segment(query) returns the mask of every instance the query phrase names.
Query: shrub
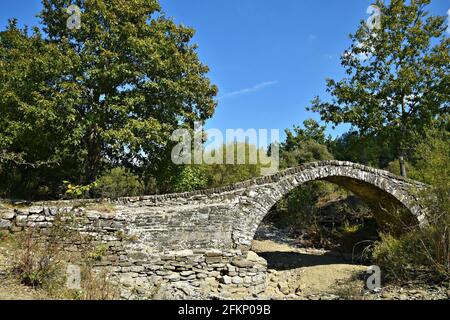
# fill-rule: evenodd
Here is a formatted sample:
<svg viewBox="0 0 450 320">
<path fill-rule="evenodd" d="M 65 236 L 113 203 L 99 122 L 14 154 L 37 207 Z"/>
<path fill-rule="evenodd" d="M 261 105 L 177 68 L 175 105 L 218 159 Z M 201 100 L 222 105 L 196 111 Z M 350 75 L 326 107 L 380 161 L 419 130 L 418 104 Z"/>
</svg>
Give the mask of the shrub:
<svg viewBox="0 0 450 320">
<path fill-rule="evenodd" d="M 189 166 L 185 166 L 174 182 L 174 192 L 187 192 L 197 190 L 205 187 L 207 182 L 206 179 L 200 169 L 195 167 Z"/>
<path fill-rule="evenodd" d="M 64 183 L 66 189 L 65 194 L 65 196 L 71 199 L 88 198 L 89 192 L 98 185 L 94 182 L 88 185 L 75 185 L 67 181 L 62 182 Z"/>
<path fill-rule="evenodd" d="M 93 190 L 93 194 L 97 197 L 106 198 L 117 198 L 131 196 L 136 196 L 144 194 L 144 186 L 137 176 L 134 175 L 126 169 L 121 167 L 119 167 L 111 170 L 102 176 L 96 181 L 96 185 Z"/>
<path fill-rule="evenodd" d="M 89 264 L 84 266 L 82 270 L 82 274 L 81 285 L 82 289 L 76 292 L 73 298 L 80 300 L 115 300 L 119 299 L 120 295 L 118 289 L 113 284 L 110 280 L 106 271 L 95 272 L 93 268 Z"/>
<path fill-rule="evenodd" d="M 109 281 L 106 270 L 98 271 L 93 270 L 95 263 L 101 260 L 107 253 L 108 248 L 106 244 L 94 245 L 91 239 L 81 236 L 79 232 L 73 230 L 75 221 L 70 215 L 58 215 L 52 225 L 44 233 L 31 229 L 11 237 L 12 253 L 13 251 L 11 274 L 23 284 L 35 288 L 43 288 L 52 298 L 76 300 L 109 300 L 119 298 L 118 289 Z M 66 284 L 67 279 L 66 268 L 68 263 L 74 261 L 81 267 L 81 286 L 79 290 L 67 289 Z M 77 243 L 77 252 L 67 250 L 66 245 Z"/>
<path fill-rule="evenodd" d="M 48 229 L 47 234 L 42 234 L 32 229 L 30 229 L 18 235 L 12 240 L 14 245 L 14 254 L 12 264 L 12 273 L 16 275 L 23 284 L 34 287 L 42 287 L 50 291 L 55 287 L 60 286 L 63 281 L 63 255 L 64 243 L 70 240 L 73 234 L 70 227 L 72 221 L 70 216 L 57 215 L 51 227 Z"/>
<path fill-rule="evenodd" d="M 435 282 L 444 282 L 450 280 L 450 133 L 434 129 L 429 131 L 425 140 L 426 142 L 419 145 L 416 151 L 416 168 L 413 178 L 420 179 L 432 185 L 432 188 L 420 194 L 419 204 L 426 209 L 427 226 L 422 228 L 417 226 L 396 237 L 388 234 L 383 236 L 381 241 L 376 244 L 374 250 L 374 259 L 384 270 L 389 278 L 395 280 L 405 280 L 418 279 Z"/>
</svg>

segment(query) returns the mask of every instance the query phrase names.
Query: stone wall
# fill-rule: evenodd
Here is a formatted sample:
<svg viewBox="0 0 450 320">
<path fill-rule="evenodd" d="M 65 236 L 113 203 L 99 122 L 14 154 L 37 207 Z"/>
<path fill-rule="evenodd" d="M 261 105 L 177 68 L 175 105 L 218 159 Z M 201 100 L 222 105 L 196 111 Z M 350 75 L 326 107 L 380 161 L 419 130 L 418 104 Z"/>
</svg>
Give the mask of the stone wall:
<svg viewBox="0 0 450 320">
<path fill-rule="evenodd" d="M 305 182 L 317 180 L 326 180 L 345 187 L 366 201 L 376 212 L 381 206 L 385 207 L 389 204 L 406 208 L 420 222 L 424 222 L 420 207 L 415 205 L 415 190 L 425 188 L 423 184 L 401 178 L 386 172 L 346 162 L 326 161 L 287 170 L 273 176 L 269 176 L 218 189 L 179 194 L 118 199 L 114 201 L 106 200 L 43 202 L 0 207 L 0 230 L 20 232 L 27 228 L 35 228 L 44 232 L 52 223 L 57 215 L 71 213 L 76 219 L 76 229 L 79 233 L 92 236 L 97 243 L 107 245 L 108 253 L 98 264 L 98 268 L 107 268 L 113 278 L 120 286 L 123 298 L 191 298 L 214 295 L 224 297 L 238 293 L 249 296 L 264 291 L 267 267 L 265 261 L 249 251 L 256 230 L 273 205 L 289 192 Z"/>
<path fill-rule="evenodd" d="M 103 203 L 76 203 L 64 202 L 60 203 L 49 203 L 54 206 L 38 206 L 10 208 L 0 208 L 0 229 L 16 233 L 32 229 L 36 235 L 46 234 L 57 216 L 73 216 L 73 229 L 82 235 L 91 236 L 93 245 L 106 245 L 107 253 L 95 265 L 95 269 L 108 271 L 111 281 L 120 285 L 122 299 L 186 299 L 219 297 L 224 298 L 240 295 L 247 297 L 263 292 L 265 288 L 267 265 L 266 261 L 251 252 L 226 248 L 231 232 L 216 232 L 208 226 L 204 225 L 204 229 L 200 226 L 195 230 L 196 217 L 181 210 L 178 219 L 167 219 L 163 212 L 156 211 L 152 214 L 141 214 L 138 207 L 130 205 L 127 210 L 123 205 L 107 203 L 108 212 L 97 211 L 96 206 L 103 210 Z M 204 242 L 208 233 L 219 235 L 211 244 L 217 248 L 206 249 L 210 243 Z M 177 222 L 181 223 L 170 233 L 164 233 L 165 228 Z M 128 210 L 132 210 L 135 214 L 130 217 Z M 182 249 L 189 246 L 194 249 Z"/>
</svg>

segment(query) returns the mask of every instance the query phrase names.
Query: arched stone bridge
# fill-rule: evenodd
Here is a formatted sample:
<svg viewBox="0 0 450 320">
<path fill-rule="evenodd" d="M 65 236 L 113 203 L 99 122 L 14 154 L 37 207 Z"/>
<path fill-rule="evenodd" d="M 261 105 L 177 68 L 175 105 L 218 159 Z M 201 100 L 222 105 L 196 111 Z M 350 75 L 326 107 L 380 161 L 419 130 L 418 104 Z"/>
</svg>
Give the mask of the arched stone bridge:
<svg viewBox="0 0 450 320">
<path fill-rule="evenodd" d="M 348 162 L 327 161 L 304 165 L 275 174 L 221 188 L 187 193 L 119 199 L 112 202 L 114 209 L 104 211 L 96 201 L 85 201 L 80 204 L 72 202 L 50 202 L 34 203 L 29 208 L 3 209 L 3 218 L 0 222 L 0 228 L 18 232 L 27 227 L 46 228 L 51 225 L 55 215 L 61 212 L 73 212 L 79 218 L 79 232 L 95 235 L 97 241 L 108 244 L 109 254 L 98 267 L 108 267 L 121 285 L 123 298 L 148 298 L 155 284 L 166 286 L 174 297 L 188 296 L 193 297 L 205 291 L 224 296 L 228 293 L 258 293 L 264 290 L 267 267 L 264 260 L 248 252 L 257 228 L 273 206 L 284 196 L 297 187 L 311 181 L 328 181 L 348 189 L 367 203 L 381 222 L 387 219 L 386 211 L 404 209 L 416 223 L 424 223 L 424 216 L 416 203 L 415 192 L 426 187 L 421 183 L 405 179 L 384 171 Z"/>
</svg>

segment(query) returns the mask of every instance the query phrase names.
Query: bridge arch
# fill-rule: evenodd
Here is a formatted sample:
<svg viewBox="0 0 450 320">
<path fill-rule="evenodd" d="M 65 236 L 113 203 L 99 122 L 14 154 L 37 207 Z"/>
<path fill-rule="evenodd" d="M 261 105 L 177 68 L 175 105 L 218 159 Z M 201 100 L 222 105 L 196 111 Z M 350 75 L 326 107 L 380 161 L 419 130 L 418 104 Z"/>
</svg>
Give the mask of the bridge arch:
<svg viewBox="0 0 450 320">
<path fill-rule="evenodd" d="M 378 222 L 389 222 L 390 216 L 385 213 L 404 208 L 412 222 L 422 224 L 426 221 L 422 210 L 416 203 L 416 191 L 425 188 L 424 184 L 397 176 L 386 171 L 348 162 L 334 161 L 324 161 L 301 166 L 297 168 L 289 169 L 274 176 L 262 178 L 255 181 L 255 186 L 249 188 L 245 191 L 240 209 L 240 216 L 235 227 L 234 242 L 239 245 L 250 246 L 258 228 L 273 206 L 287 194 L 303 184 L 313 181 L 327 181 L 345 188 L 363 200 L 373 211 Z"/>
<path fill-rule="evenodd" d="M 416 205 L 415 190 L 428 187 L 424 184 L 402 178 L 387 172 L 347 162 L 326 161 L 304 165 L 283 171 L 277 174 L 243 182 L 221 188 L 184 193 L 116 199 L 37 202 L 18 206 L 0 206 L 0 230 L 7 230 L 14 233 L 23 231 L 29 228 L 46 234 L 58 214 L 70 214 L 74 221 L 74 230 L 88 235 L 97 242 L 106 245 L 108 251 L 98 264 L 97 268 L 107 268 L 120 287 L 122 296 L 126 299 L 132 297 L 145 298 L 154 292 L 154 281 L 158 281 L 158 285 L 167 286 L 183 296 L 187 295 L 186 290 L 199 294 L 200 286 L 192 286 L 192 279 L 197 279 L 209 288 L 211 284 L 216 290 L 229 291 L 242 290 L 242 283 L 246 283 L 249 294 L 261 293 L 266 289 L 267 262 L 248 251 L 258 227 L 271 208 L 284 196 L 294 189 L 307 182 L 320 180 L 327 181 L 340 185 L 360 196 L 375 209 L 391 205 L 405 207 L 418 222 L 425 223 L 423 211 Z M 102 209 L 107 204 L 107 210 Z"/>
</svg>

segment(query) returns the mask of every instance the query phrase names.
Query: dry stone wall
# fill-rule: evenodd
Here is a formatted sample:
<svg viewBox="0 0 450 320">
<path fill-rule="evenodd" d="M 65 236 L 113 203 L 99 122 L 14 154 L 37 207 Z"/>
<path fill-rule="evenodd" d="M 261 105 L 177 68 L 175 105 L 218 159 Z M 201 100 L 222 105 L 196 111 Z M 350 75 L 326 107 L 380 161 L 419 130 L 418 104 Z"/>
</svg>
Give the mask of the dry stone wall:
<svg viewBox="0 0 450 320">
<path fill-rule="evenodd" d="M 352 191 L 376 209 L 389 203 L 406 208 L 420 222 L 424 222 L 421 208 L 415 205 L 415 190 L 426 188 L 423 184 L 398 177 L 387 172 L 347 162 L 328 161 L 301 166 L 273 175 L 217 189 L 189 193 L 106 200 L 43 202 L 0 207 L 0 230 L 19 232 L 32 228 L 45 232 L 59 214 L 72 214 L 76 219 L 76 230 L 81 234 L 90 235 L 98 243 L 107 246 L 107 254 L 96 267 L 108 269 L 112 280 L 119 284 L 123 299 L 175 298 L 173 299 L 224 297 L 239 294 L 246 297 L 259 294 L 265 290 L 267 265 L 264 259 L 260 258 L 250 251 L 251 242 L 259 225 L 275 203 L 292 190 L 308 181 L 323 180 L 338 184 Z"/>
</svg>

